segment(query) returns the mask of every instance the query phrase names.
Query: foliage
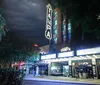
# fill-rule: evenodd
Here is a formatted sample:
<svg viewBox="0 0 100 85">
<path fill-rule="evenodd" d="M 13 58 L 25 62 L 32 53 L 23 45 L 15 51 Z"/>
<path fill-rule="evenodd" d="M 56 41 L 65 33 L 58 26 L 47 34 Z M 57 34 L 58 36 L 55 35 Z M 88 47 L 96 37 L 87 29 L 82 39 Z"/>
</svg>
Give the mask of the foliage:
<svg viewBox="0 0 100 85">
<path fill-rule="evenodd" d="M 12 69 L 0 69 L 0 85 L 22 85 L 22 81 L 24 76 L 24 73 L 20 71 Z"/>
<path fill-rule="evenodd" d="M 37 54 L 35 54 L 28 58 L 26 59 L 30 62 L 33 62 L 34 64 L 34 62 L 39 60 L 40 58 L 40 56 L 38 52 Z"/>
<path fill-rule="evenodd" d="M 0 62 L 4 68 L 5 67 L 7 66 L 7 67 L 11 66 L 11 63 L 23 61 L 25 61 L 31 57 L 33 55 L 38 54 L 39 49 L 31 46 L 27 46 L 26 44 L 24 45 L 20 43 L 19 45 L 21 46 L 19 46 L 14 42 L 19 41 L 20 41 L 20 40 L 16 38 L 16 41 L 13 42 L 12 39 L 11 35 L 10 37 L 11 33 L 12 32 L 8 32 L 6 37 L 4 37 L 2 41 L 0 43 Z"/>
<path fill-rule="evenodd" d="M 5 20 L 2 14 L 3 11 L 0 7 L 0 41 L 1 41 L 3 36 L 6 36 L 6 32 L 8 31 Z"/>
</svg>

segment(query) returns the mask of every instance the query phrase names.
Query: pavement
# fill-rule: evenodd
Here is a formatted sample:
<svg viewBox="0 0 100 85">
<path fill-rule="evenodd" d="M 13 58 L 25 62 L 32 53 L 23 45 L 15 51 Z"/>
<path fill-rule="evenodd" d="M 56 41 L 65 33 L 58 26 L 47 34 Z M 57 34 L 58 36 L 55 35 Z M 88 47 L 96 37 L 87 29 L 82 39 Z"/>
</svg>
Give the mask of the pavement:
<svg viewBox="0 0 100 85">
<path fill-rule="evenodd" d="M 97 85 L 95 84 L 83 83 L 79 83 L 67 82 L 59 82 L 47 81 L 42 81 L 30 80 L 24 80 L 23 85 Z"/>
<path fill-rule="evenodd" d="M 55 82 L 64 83 L 62 82 L 70 83 L 68 82 L 75 83 L 83 83 L 92 85 L 92 84 L 96 85 L 100 85 L 100 79 L 81 79 L 77 78 L 76 80 L 76 78 L 72 78 L 59 76 L 38 76 L 29 75 L 25 76 L 24 80 L 28 81 L 26 80 L 33 81 L 31 80 L 36 81 L 44 81 L 48 82 L 46 81 Z"/>
</svg>

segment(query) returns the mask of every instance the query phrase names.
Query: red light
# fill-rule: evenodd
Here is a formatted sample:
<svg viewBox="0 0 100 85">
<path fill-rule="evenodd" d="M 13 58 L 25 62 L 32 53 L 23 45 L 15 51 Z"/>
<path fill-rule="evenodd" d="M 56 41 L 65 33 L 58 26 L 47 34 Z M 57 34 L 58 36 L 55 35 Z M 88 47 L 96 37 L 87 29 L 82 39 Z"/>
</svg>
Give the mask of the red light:
<svg viewBox="0 0 100 85">
<path fill-rule="evenodd" d="M 24 65 L 25 63 L 24 62 L 20 62 L 20 66 Z"/>
<path fill-rule="evenodd" d="M 38 47 L 38 45 L 36 44 L 33 45 L 36 47 Z"/>
</svg>

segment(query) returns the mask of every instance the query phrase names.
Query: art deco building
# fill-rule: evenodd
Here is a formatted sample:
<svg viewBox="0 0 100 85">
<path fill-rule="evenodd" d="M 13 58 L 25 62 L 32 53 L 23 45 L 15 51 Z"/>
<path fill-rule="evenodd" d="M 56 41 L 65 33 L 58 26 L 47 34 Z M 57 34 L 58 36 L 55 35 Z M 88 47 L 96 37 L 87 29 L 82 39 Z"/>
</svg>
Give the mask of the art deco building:
<svg viewBox="0 0 100 85">
<path fill-rule="evenodd" d="M 53 11 L 53 19 L 52 24 L 53 22 L 52 31 L 52 37 L 53 35 L 51 42 L 52 40 L 51 47 L 53 51 L 57 51 L 57 52 L 61 50 L 62 48 L 70 46 L 69 45 L 69 44 L 71 37 L 71 24 L 69 20 L 67 19 L 66 15 L 64 15 L 61 11 L 61 9 L 57 7 L 58 8 L 54 8 Z"/>
</svg>

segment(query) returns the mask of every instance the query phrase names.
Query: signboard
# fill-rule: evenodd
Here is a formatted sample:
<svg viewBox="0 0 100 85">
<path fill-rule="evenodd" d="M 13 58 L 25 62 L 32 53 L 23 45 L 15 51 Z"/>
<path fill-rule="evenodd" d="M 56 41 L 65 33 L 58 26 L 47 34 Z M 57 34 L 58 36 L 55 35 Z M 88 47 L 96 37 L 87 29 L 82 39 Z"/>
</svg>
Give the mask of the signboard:
<svg viewBox="0 0 100 85">
<path fill-rule="evenodd" d="M 41 56 L 41 60 L 52 59 L 56 58 L 56 54 L 49 54 L 47 55 L 43 55 Z"/>
<path fill-rule="evenodd" d="M 84 55 L 91 54 L 95 54 L 100 53 L 100 47 L 95 47 L 97 48 L 85 49 L 81 50 L 77 50 L 77 55 Z"/>
<path fill-rule="evenodd" d="M 74 51 L 72 51 L 68 52 L 58 53 L 58 58 L 65 57 L 69 57 L 74 56 Z"/>
<path fill-rule="evenodd" d="M 46 26 L 45 37 L 50 40 L 52 39 L 52 12 L 53 12 L 52 8 L 50 4 L 49 5 L 48 3 L 47 8 L 46 21 Z"/>
</svg>

